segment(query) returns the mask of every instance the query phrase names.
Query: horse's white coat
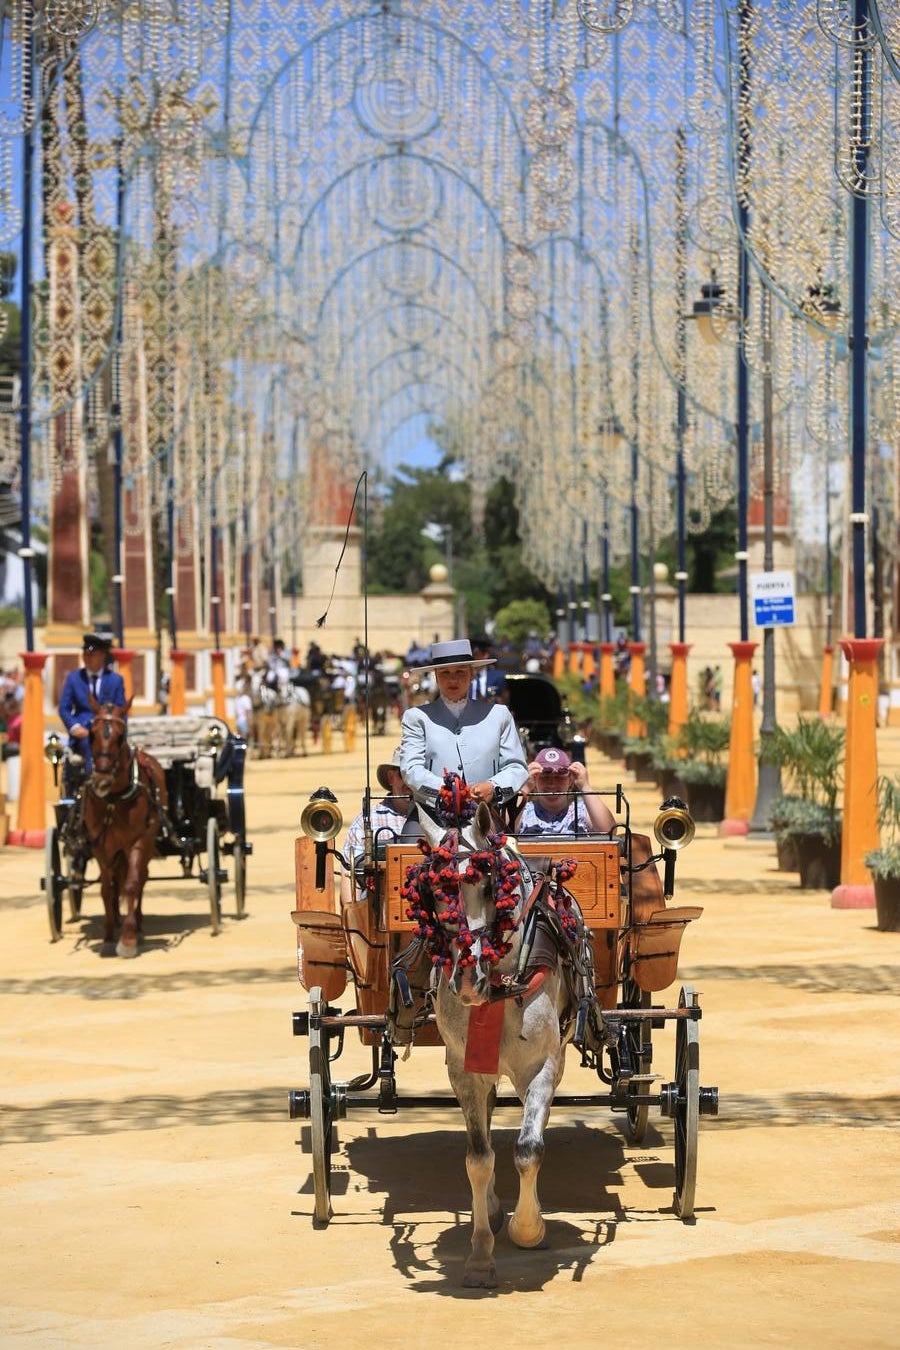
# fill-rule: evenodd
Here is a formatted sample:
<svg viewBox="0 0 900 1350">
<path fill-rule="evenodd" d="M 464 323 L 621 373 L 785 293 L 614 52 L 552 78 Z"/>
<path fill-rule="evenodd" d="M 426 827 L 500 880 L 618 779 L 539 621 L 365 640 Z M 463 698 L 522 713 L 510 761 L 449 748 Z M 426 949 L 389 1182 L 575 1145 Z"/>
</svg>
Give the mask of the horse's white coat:
<svg viewBox="0 0 900 1350">
<path fill-rule="evenodd" d="M 471 1006 L 485 998 L 468 979 L 463 981 L 458 995 L 441 976 L 435 1004 L 437 1022 L 446 1047 L 449 1079 L 462 1108 L 468 1139 L 466 1165 L 472 1192 L 473 1218 L 471 1253 L 466 1263 L 464 1284 L 492 1288 L 496 1283 L 493 1236 L 501 1229 L 505 1212 L 494 1190 L 494 1156 L 489 1135 L 498 1079 L 507 1076 L 523 1104 L 523 1116 L 514 1154 L 520 1182 L 518 1199 L 508 1229 L 511 1240 L 520 1247 L 541 1246 L 545 1230 L 536 1186 L 544 1149 L 543 1137 L 553 1099 L 563 1072 L 566 1042 L 560 1030 L 567 1000 L 561 969 L 556 967 L 527 1001 L 506 1000 L 497 1074 L 471 1074 L 464 1065 Z M 486 887 L 461 884 L 470 929 L 491 923 L 494 905 Z M 467 848 L 482 849 L 491 820 L 486 807 L 480 807 L 473 826 L 464 828 L 460 840 Z M 514 974 L 522 934 L 518 928 L 512 936 L 512 947 L 497 968 L 501 974 Z M 423 830 L 432 845 L 439 844 L 445 832 L 421 811 Z M 524 900 L 520 893 L 517 916 Z"/>
</svg>

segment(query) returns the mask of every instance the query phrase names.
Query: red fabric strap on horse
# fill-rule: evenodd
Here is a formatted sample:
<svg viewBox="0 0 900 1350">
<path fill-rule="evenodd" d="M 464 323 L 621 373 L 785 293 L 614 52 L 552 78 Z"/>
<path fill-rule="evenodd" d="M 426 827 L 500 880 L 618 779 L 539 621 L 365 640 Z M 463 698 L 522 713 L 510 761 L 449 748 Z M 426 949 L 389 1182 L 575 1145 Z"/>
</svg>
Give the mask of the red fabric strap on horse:
<svg viewBox="0 0 900 1350">
<path fill-rule="evenodd" d="M 505 1011 L 504 999 L 480 1004 L 470 1008 L 464 1064 L 465 1071 L 473 1073 L 496 1074 L 499 1066 L 500 1045 Z"/>
</svg>

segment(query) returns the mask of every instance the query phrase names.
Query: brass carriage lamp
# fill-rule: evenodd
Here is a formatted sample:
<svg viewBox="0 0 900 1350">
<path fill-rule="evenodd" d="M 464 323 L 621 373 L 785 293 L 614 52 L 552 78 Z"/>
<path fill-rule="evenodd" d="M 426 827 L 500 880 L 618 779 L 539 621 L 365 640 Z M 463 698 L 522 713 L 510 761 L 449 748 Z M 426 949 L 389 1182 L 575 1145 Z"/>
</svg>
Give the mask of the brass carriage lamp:
<svg viewBox="0 0 900 1350">
<path fill-rule="evenodd" d="M 673 796 L 665 800 L 662 804 L 653 826 L 655 836 L 662 849 L 662 854 L 665 865 L 663 888 L 667 902 L 674 895 L 674 873 L 676 852 L 691 843 L 695 833 L 695 823 L 685 804 L 680 798 Z"/>
<path fill-rule="evenodd" d="M 329 841 L 336 837 L 342 826 L 343 818 L 335 796 L 327 787 L 320 787 L 313 794 L 301 814 L 300 825 L 305 835 L 314 840 L 316 847 L 316 866 L 315 889 L 321 891 L 325 890 L 325 867 Z"/>
<path fill-rule="evenodd" d="M 53 768 L 54 786 L 58 786 L 58 778 L 59 766 L 65 755 L 65 747 L 62 740 L 55 732 L 51 732 L 44 745 L 44 755 Z"/>
</svg>

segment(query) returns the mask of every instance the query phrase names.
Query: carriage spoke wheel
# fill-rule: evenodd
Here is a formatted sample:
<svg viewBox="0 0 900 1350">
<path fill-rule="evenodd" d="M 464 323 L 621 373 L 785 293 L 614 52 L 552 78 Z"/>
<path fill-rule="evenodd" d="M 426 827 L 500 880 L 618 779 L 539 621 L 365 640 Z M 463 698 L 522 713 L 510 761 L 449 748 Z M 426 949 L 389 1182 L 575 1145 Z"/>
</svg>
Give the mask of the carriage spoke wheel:
<svg viewBox="0 0 900 1350">
<path fill-rule="evenodd" d="M 697 1163 L 700 1092 L 699 1083 L 699 1029 L 697 1021 L 681 1018 L 676 1025 L 675 1078 L 677 1097 L 674 1110 L 675 1162 L 676 1183 L 675 1190 L 675 1211 L 683 1220 L 693 1217 Z M 687 984 L 682 987 L 679 998 L 679 1008 L 692 1007 L 694 1000 L 694 986 Z"/>
<path fill-rule="evenodd" d="M 45 865 L 44 884 L 51 938 L 54 942 L 62 938 L 62 902 L 66 884 L 61 874 L 61 853 L 58 829 L 52 826 L 47 832 L 45 846 Z"/>
<path fill-rule="evenodd" d="M 206 846 L 207 850 L 207 881 L 210 909 L 212 935 L 216 935 L 220 932 L 221 917 L 220 846 L 218 824 L 215 818 L 211 816 L 208 821 Z"/>
<path fill-rule="evenodd" d="M 318 1017 L 325 1007 L 321 989 L 315 986 L 310 992 L 309 1056 L 310 1060 L 310 1118 L 315 1206 L 313 1222 L 315 1228 L 325 1228 L 333 1215 L 330 1190 L 333 1127 L 334 1121 L 328 1048 L 328 1035 L 318 1023 Z"/>
<path fill-rule="evenodd" d="M 627 1023 L 625 1030 L 633 1063 L 638 1077 L 649 1074 L 651 1070 L 651 1024 L 649 1018 Z M 626 1102 L 626 1111 L 629 1141 L 637 1146 L 643 1142 L 649 1118 L 649 1104 L 641 1104 L 633 1101 L 634 1095 L 647 1095 L 650 1087 L 648 1082 L 637 1081 L 629 1084 Z M 651 1005 L 651 994 L 641 989 L 628 977 L 623 984 L 623 1004 L 625 1008 L 648 1009 Z"/>
<path fill-rule="evenodd" d="M 243 918 L 245 914 L 246 876 L 246 857 L 242 839 L 236 839 L 233 846 L 232 859 L 236 914 L 238 918 Z"/>
<path fill-rule="evenodd" d="M 77 920 L 81 914 L 86 865 L 84 861 L 80 856 L 68 858 L 68 896 L 70 915 L 71 919 Z"/>
</svg>

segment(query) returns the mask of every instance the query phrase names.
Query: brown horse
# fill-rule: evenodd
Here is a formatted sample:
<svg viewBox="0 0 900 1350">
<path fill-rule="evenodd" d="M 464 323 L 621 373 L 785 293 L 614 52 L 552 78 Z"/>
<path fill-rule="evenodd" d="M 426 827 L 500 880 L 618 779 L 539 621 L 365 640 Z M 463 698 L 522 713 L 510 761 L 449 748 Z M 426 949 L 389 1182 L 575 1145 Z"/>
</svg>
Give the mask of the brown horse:
<svg viewBox="0 0 900 1350">
<path fill-rule="evenodd" d="M 104 943 L 116 943 L 116 954 L 122 957 L 136 957 L 142 925 L 141 900 L 151 858 L 156 855 L 156 841 L 168 802 L 163 767 L 146 752 L 132 750 L 127 741 L 127 717 L 131 700 L 123 707 L 109 703 L 101 705 L 91 698 L 94 715 L 90 730 L 92 771 L 84 787 L 84 826 L 92 855 L 98 863 L 105 917 Z M 120 900 L 128 907 L 121 921 Z"/>
</svg>

